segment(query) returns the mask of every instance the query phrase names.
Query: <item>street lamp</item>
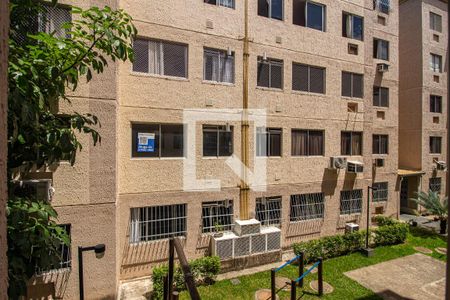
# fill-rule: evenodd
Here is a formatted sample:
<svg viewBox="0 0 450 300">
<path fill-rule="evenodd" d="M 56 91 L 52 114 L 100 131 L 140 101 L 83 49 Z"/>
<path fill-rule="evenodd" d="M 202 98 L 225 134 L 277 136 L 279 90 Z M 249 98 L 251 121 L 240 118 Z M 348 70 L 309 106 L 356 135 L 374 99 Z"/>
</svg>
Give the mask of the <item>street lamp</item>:
<svg viewBox="0 0 450 300">
<path fill-rule="evenodd" d="M 100 259 L 104 256 L 105 250 L 105 244 L 99 244 L 95 246 L 85 247 L 79 246 L 78 249 L 78 255 L 79 285 L 80 300 L 84 300 L 84 291 L 83 272 L 83 252 L 88 251 L 92 251 L 92 249 L 95 253 L 96 258 Z"/>
<path fill-rule="evenodd" d="M 373 248 L 372 250 L 369 246 L 369 232 L 370 212 L 370 190 L 375 191 L 378 189 L 371 186 L 368 186 L 367 191 L 367 209 L 366 214 L 367 212 L 366 227 L 366 237 L 365 248 L 362 249 L 363 254 L 367 256 L 367 257 L 371 257 L 373 254 Z"/>
</svg>

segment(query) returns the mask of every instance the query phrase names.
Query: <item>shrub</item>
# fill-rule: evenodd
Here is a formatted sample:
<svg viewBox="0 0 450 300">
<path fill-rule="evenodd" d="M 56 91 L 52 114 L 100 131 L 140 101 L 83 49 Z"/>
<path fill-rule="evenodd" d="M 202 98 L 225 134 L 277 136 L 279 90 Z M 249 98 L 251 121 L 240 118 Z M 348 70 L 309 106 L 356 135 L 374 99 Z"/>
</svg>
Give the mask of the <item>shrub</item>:
<svg viewBox="0 0 450 300">
<path fill-rule="evenodd" d="M 390 217 L 382 216 L 383 215 L 379 215 L 374 217 L 375 222 L 379 225 L 377 226 L 387 226 L 394 225 L 399 223 L 400 222 Z"/>
<path fill-rule="evenodd" d="M 377 246 L 388 245 L 392 245 L 402 243 L 406 240 L 409 229 L 408 225 L 405 223 L 401 223 L 397 222 L 396 224 L 391 225 L 387 225 L 378 227 L 375 231 L 374 238 L 374 244 Z"/>
<path fill-rule="evenodd" d="M 214 281 L 217 275 L 220 271 L 220 258 L 216 256 L 210 257 L 205 257 L 194 260 L 189 263 L 194 279 L 197 284 L 208 283 L 208 284 Z M 153 288 L 152 299 L 163 299 L 164 278 L 168 273 L 168 268 L 167 264 L 162 266 L 153 268 L 152 276 Z M 177 289 L 181 290 L 185 288 L 184 276 L 180 267 L 181 266 L 176 266 L 174 276 L 174 284 Z"/>
</svg>

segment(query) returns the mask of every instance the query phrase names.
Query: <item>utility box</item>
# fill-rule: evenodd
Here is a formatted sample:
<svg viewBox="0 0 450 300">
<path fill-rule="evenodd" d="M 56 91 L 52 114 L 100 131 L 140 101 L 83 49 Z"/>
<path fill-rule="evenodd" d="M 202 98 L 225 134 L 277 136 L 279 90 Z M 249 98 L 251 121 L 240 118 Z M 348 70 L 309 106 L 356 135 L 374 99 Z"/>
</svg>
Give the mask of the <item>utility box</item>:
<svg viewBox="0 0 450 300">
<path fill-rule="evenodd" d="M 256 234 L 260 233 L 261 229 L 261 224 L 258 220 L 254 219 L 249 219 L 251 220 L 236 220 L 234 226 L 234 233 L 238 236 L 244 236 L 249 235 Z"/>
<path fill-rule="evenodd" d="M 354 223 L 347 223 L 345 227 L 345 233 L 350 233 L 356 231 L 360 230 L 359 229 L 359 225 Z"/>
</svg>

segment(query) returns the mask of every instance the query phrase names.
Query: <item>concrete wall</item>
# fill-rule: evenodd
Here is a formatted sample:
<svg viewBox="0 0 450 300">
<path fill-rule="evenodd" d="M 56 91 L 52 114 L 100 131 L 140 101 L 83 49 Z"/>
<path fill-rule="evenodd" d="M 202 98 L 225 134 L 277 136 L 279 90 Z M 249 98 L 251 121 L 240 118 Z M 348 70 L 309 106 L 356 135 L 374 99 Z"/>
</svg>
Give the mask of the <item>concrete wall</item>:
<svg viewBox="0 0 450 300">
<path fill-rule="evenodd" d="M 7 253 L 7 237 L 6 214 L 7 188 L 7 177 L 6 173 L 7 163 L 7 143 L 5 142 L 7 138 L 7 68 L 8 64 L 7 60 L 8 56 L 8 47 L 9 17 L 9 1 L 1 1 L 0 6 L 0 141 L 2 141 L 0 144 L 0 299 L 7 299 L 7 289 L 8 267 L 6 251 Z"/>
</svg>

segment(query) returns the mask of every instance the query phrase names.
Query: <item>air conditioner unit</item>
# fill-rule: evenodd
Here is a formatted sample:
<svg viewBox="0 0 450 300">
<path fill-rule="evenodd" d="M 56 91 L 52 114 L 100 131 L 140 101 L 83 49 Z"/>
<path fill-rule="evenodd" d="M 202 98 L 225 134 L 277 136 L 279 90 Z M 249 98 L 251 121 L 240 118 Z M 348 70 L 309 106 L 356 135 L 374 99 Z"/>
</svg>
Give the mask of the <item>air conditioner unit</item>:
<svg viewBox="0 0 450 300">
<path fill-rule="evenodd" d="M 347 172 L 352 173 L 363 173 L 363 164 L 360 162 L 352 161 L 348 161 L 347 164 Z"/>
<path fill-rule="evenodd" d="M 346 169 L 347 159 L 343 157 L 331 157 L 330 162 L 330 169 Z"/>
<path fill-rule="evenodd" d="M 356 231 L 360 230 L 359 229 L 359 225 L 354 223 L 347 223 L 345 226 L 345 233 L 350 233 Z"/>
<path fill-rule="evenodd" d="M 385 159 L 381 158 L 376 158 L 374 161 L 375 168 L 376 167 L 384 167 L 385 163 Z"/>
<path fill-rule="evenodd" d="M 230 259 L 234 257 L 234 240 L 236 239 L 236 235 L 232 233 L 228 232 L 224 232 L 223 236 L 219 237 L 212 237 L 212 250 L 211 248 L 212 255 L 220 257 L 221 260 Z"/>
<path fill-rule="evenodd" d="M 389 70 L 389 65 L 384 63 L 381 63 L 377 64 L 377 71 L 381 73 L 388 72 Z"/>
<path fill-rule="evenodd" d="M 436 169 L 440 171 L 445 171 L 447 169 L 446 162 L 444 161 L 436 161 Z"/>
<path fill-rule="evenodd" d="M 33 180 L 25 180 L 15 181 L 13 194 L 19 197 L 32 197 L 36 200 L 41 200 L 50 202 L 54 193 L 54 189 L 52 185 L 52 179 L 35 179 Z"/>
<path fill-rule="evenodd" d="M 238 236 L 243 236 L 255 234 L 259 234 L 261 230 L 261 222 L 255 219 L 251 219 L 249 220 L 236 220 L 233 229 L 234 233 Z"/>
</svg>

